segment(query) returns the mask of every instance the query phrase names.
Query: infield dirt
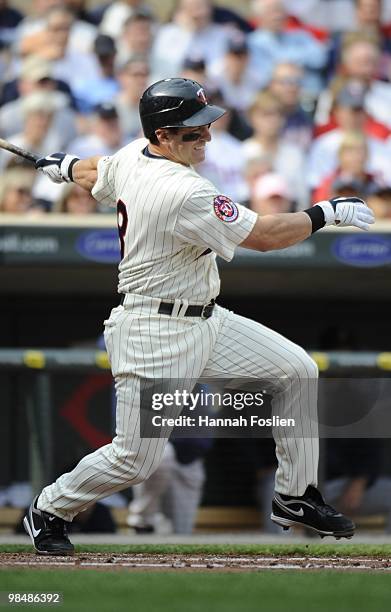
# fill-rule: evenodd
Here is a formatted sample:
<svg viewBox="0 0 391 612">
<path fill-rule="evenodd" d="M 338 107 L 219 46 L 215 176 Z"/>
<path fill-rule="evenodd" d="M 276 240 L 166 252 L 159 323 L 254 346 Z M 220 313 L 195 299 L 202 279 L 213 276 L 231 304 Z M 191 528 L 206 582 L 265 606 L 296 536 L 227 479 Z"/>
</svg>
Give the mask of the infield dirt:
<svg viewBox="0 0 391 612">
<path fill-rule="evenodd" d="M 204 570 L 231 572 L 256 571 L 270 569 L 330 570 L 369 571 L 391 572 L 391 561 L 390 557 L 369 556 L 355 557 L 331 556 L 327 557 L 286 555 L 276 556 L 254 555 L 162 554 L 138 554 L 80 553 L 70 557 L 42 556 L 31 553 L 0 553 L 0 568 L 31 568 L 84 570 L 82 569 L 117 570 L 167 570 L 191 572 Z"/>
</svg>

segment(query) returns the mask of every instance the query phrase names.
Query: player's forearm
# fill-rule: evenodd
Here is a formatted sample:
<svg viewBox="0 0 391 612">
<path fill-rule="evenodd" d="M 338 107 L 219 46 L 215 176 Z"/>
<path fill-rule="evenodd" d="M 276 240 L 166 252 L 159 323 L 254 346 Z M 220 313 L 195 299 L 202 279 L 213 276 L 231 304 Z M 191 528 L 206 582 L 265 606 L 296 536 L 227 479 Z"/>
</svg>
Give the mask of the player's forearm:
<svg viewBox="0 0 391 612">
<path fill-rule="evenodd" d="M 285 248 L 302 241 L 310 236 L 312 232 L 312 225 L 310 217 L 304 212 L 296 213 L 284 213 L 272 215 L 259 216 L 252 231 L 245 241 L 241 243 L 241 246 L 247 248 L 265 252 L 267 251 Z"/>
<path fill-rule="evenodd" d="M 97 168 L 100 156 L 96 156 L 81 160 L 80 160 L 74 164 L 72 171 L 73 181 L 79 185 L 86 190 L 91 191 L 96 182 L 97 178 Z"/>
</svg>

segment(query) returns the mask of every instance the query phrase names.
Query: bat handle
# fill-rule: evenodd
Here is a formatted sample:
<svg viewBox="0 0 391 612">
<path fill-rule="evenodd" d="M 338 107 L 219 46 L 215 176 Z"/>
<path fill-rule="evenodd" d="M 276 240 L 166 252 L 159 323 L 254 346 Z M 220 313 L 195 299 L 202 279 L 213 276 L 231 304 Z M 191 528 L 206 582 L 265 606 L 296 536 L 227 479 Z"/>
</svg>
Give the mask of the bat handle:
<svg viewBox="0 0 391 612">
<path fill-rule="evenodd" d="M 29 161 L 35 164 L 40 158 L 41 157 L 37 155 L 30 152 L 25 152 L 25 158 Z"/>
</svg>

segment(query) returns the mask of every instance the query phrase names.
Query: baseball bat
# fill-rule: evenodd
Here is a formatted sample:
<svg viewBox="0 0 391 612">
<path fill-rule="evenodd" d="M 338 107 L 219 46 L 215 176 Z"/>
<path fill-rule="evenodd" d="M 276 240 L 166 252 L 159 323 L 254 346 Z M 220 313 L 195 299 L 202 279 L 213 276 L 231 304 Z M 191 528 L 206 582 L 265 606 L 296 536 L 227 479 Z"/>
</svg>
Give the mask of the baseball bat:
<svg viewBox="0 0 391 612">
<path fill-rule="evenodd" d="M 35 164 L 35 163 L 39 158 L 39 156 L 33 153 L 19 147 L 7 141 L 0 138 L 0 147 L 25 159 Z"/>
</svg>

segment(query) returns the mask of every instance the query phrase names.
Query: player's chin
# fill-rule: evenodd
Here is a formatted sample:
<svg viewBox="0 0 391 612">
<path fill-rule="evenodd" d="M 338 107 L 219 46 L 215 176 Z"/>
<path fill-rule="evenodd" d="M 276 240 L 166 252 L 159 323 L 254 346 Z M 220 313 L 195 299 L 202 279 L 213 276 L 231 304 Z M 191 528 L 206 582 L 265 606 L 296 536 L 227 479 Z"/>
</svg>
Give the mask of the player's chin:
<svg viewBox="0 0 391 612">
<path fill-rule="evenodd" d="M 205 159 L 205 147 L 202 148 L 193 150 L 193 163 L 200 163 L 204 161 Z"/>
</svg>

